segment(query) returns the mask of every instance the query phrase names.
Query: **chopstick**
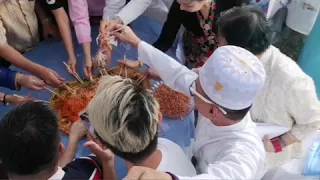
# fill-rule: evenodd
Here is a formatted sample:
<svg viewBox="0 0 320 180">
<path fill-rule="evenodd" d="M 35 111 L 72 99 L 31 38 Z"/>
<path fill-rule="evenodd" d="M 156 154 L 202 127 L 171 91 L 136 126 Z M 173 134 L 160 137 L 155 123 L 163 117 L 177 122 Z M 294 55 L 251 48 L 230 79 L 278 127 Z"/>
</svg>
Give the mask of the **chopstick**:
<svg viewBox="0 0 320 180">
<path fill-rule="evenodd" d="M 49 101 L 41 100 L 35 100 L 35 102 L 40 102 L 48 104 L 50 104 L 50 102 Z M 25 98 L 21 96 L 16 94 L 13 94 L 14 97 L 23 98 Z"/>
<path fill-rule="evenodd" d="M 71 74 L 82 84 L 84 84 L 84 81 L 76 74 Z M 63 62 L 64 64 L 71 73 L 72 71 L 69 66 L 66 62 Z"/>
<path fill-rule="evenodd" d="M 148 76 L 146 73 L 142 75 L 137 81 L 138 85 L 139 84 Z"/>
<path fill-rule="evenodd" d="M 61 98 L 62 98 L 62 96 L 56 92 L 47 87 L 44 87 L 44 88 L 57 96 Z"/>
<path fill-rule="evenodd" d="M 65 83 L 66 84 L 64 84 L 67 90 L 72 94 L 77 97 L 76 92 L 75 90 L 70 87 Z"/>
</svg>

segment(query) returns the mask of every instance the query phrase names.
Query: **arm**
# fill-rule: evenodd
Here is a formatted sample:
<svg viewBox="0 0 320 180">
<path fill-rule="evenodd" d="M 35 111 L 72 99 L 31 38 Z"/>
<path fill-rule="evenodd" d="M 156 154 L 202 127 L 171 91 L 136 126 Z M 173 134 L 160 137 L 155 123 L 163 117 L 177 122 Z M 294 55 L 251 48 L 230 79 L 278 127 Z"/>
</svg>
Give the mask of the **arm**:
<svg viewBox="0 0 320 180">
<path fill-rule="evenodd" d="M 43 71 L 43 66 L 42 66 L 31 61 L 27 59 L 16 50 L 8 44 L 7 43 L 6 35 L 6 31 L 1 20 L 0 21 L 0 57 L 4 58 L 4 59 L 17 67 L 36 75 L 40 75 L 41 71 Z"/>
<path fill-rule="evenodd" d="M 75 29 L 76 35 L 79 43 L 83 45 L 83 47 L 85 55 L 86 60 L 91 60 L 91 55 L 90 44 L 92 40 L 91 35 L 91 28 L 89 18 L 88 5 L 86 0 L 68 0 L 70 17 Z"/>
<path fill-rule="evenodd" d="M 76 154 L 78 146 L 79 141 L 74 139 L 70 139 L 68 143 L 68 145 L 65 151 L 59 161 L 59 166 L 62 167 L 66 166 L 69 163 L 73 160 Z"/>
<path fill-rule="evenodd" d="M 190 82 L 193 83 L 198 77 L 198 75 L 169 56 L 157 49 L 146 43 L 141 41 L 138 46 L 138 50 L 139 60 L 145 63 L 151 68 L 156 71 L 160 77 L 164 82 L 167 85 L 171 88 L 184 94 L 190 97 L 190 86 L 191 86 Z"/>
<path fill-rule="evenodd" d="M 166 22 L 165 22 L 160 35 L 158 39 L 153 45 L 153 46 L 162 51 L 165 52 L 171 47 L 176 38 L 178 32 L 181 26 L 181 22 L 183 17 L 181 17 L 181 13 L 180 6 L 176 1 L 174 1 L 169 11 Z"/>
<path fill-rule="evenodd" d="M 130 23 L 136 19 L 142 14 L 143 14 L 145 10 L 149 7 L 152 1 L 153 0 L 131 0 L 118 14 L 118 15 L 125 25 L 129 24 Z"/>
<path fill-rule="evenodd" d="M 52 11 L 52 12 L 55 17 L 56 21 L 57 21 L 59 30 L 63 41 L 69 58 L 69 60 L 76 60 L 72 39 L 71 30 L 69 20 L 69 18 L 66 12 L 63 7 L 60 7 L 60 8 L 53 10 Z"/>
<path fill-rule="evenodd" d="M 304 78 L 296 79 L 293 82 L 287 84 L 291 87 L 287 87 L 288 93 L 288 100 L 287 107 L 289 112 L 295 121 L 295 122 L 291 130 L 286 134 L 282 136 L 283 140 L 284 140 L 286 145 L 292 144 L 294 142 L 303 140 L 317 131 L 320 127 L 320 103 L 317 97 L 315 86 L 313 80 L 309 77 Z"/>
<path fill-rule="evenodd" d="M 31 61 L 27 59 L 16 50 L 6 43 L 4 44 L 0 44 L 0 56 L 11 63 L 17 67 L 22 69 L 33 74 L 41 77 L 41 73 L 43 73 L 44 67 Z"/>
<path fill-rule="evenodd" d="M 72 124 L 69 136 L 69 142 L 67 147 L 64 153 L 60 159 L 59 162 L 59 166 L 62 167 L 66 166 L 69 163 L 73 160 L 76 154 L 78 145 L 81 139 L 85 136 L 87 132 L 87 128 L 85 124 L 80 120 L 76 122 L 75 122 Z"/>
<path fill-rule="evenodd" d="M 111 17 L 112 17 L 118 14 L 125 5 L 126 1 L 127 0 L 105 0 L 105 7 L 103 13 L 103 20 L 108 20 L 109 15 Z"/>
</svg>

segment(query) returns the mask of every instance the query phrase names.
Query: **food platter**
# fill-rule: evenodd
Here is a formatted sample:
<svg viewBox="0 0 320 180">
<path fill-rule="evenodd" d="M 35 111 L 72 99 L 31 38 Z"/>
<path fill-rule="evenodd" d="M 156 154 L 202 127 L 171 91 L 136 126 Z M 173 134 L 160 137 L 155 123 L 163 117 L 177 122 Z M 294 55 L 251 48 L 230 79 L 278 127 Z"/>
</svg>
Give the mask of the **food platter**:
<svg viewBox="0 0 320 180">
<path fill-rule="evenodd" d="M 160 106 L 160 110 L 163 115 L 169 118 L 181 118 L 189 114 L 193 109 L 193 102 L 190 98 L 179 92 L 177 92 L 171 89 L 162 82 L 158 82 L 151 88 L 154 96 L 157 100 Z"/>
<path fill-rule="evenodd" d="M 65 87 L 55 90 L 56 94 L 53 94 L 50 100 L 50 105 L 56 112 L 58 116 L 59 120 L 59 127 L 62 132 L 69 134 L 72 123 L 78 121 L 80 113 L 84 111 L 87 107 L 90 101 L 94 96 L 101 76 L 95 76 L 92 81 L 86 81 L 82 84 L 76 81 L 67 82 Z M 137 69 L 125 68 L 120 66 L 116 66 L 116 67 L 109 69 L 106 76 L 110 76 L 119 75 L 123 77 L 130 78 L 140 84 L 146 89 L 150 88 L 150 80 L 142 73 Z M 73 91 L 68 90 L 70 87 Z"/>
</svg>

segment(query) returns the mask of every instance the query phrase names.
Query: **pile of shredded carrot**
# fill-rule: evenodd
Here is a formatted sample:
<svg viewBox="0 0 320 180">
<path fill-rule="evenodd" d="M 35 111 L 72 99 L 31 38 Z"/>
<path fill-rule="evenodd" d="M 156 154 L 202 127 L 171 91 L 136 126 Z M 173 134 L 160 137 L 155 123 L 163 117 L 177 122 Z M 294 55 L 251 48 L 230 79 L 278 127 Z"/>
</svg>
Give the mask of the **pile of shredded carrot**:
<svg viewBox="0 0 320 180">
<path fill-rule="evenodd" d="M 167 86 L 162 84 L 163 85 L 161 85 L 155 89 L 154 94 L 153 94 L 160 106 L 160 111 L 163 115 L 168 117 L 175 118 L 182 117 L 188 114 L 191 110 L 191 102 L 190 98 L 181 93 L 175 91 L 171 89 Z"/>
<path fill-rule="evenodd" d="M 61 130 L 66 133 L 69 134 L 72 123 L 77 121 L 80 119 L 79 114 L 81 112 L 85 109 L 95 94 L 98 83 L 94 83 L 89 86 L 84 87 L 78 86 L 80 87 L 72 87 L 75 91 L 75 93 L 73 94 L 65 90 L 62 94 L 61 92 L 61 97 L 56 97 L 56 99 L 52 101 L 51 105 L 54 110 L 58 113 L 59 119 L 59 124 L 60 130 Z"/>
</svg>

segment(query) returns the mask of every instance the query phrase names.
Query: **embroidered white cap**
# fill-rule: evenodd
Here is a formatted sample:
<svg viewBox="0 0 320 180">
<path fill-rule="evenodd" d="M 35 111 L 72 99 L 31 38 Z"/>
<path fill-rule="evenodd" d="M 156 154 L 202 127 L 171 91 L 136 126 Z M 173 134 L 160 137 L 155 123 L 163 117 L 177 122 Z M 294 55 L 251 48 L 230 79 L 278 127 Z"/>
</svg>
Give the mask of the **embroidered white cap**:
<svg viewBox="0 0 320 180">
<path fill-rule="evenodd" d="M 215 50 L 200 70 L 199 75 L 200 83 L 202 88 L 206 94 L 214 103 L 231 110 L 239 110 L 247 108 L 251 105 L 264 84 L 266 76 L 264 68 L 262 64 L 258 58 L 250 52 L 242 48 L 235 46 L 224 46 Z"/>
</svg>

